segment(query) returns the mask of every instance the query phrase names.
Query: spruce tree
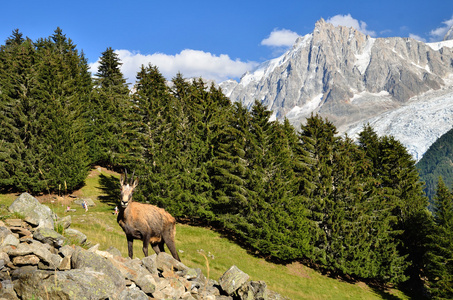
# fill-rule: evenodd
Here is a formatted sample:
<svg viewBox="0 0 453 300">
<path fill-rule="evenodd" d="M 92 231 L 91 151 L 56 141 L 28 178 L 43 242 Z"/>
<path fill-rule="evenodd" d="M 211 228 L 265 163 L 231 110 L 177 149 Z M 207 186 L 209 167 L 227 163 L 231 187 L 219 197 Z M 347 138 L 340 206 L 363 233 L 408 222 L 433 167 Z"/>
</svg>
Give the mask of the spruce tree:
<svg viewBox="0 0 453 300">
<path fill-rule="evenodd" d="M 382 201 L 375 204 L 381 208 L 376 210 L 381 216 L 387 214 L 391 228 L 389 232 L 391 241 L 398 244 L 397 250 L 388 250 L 386 259 L 389 263 L 381 270 L 387 270 L 396 281 L 403 281 L 408 274 L 414 280 L 420 277 L 421 267 L 420 262 L 424 252 L 424 243 L 429 225 L 426 221 L 427 217 L 427 200 L 423 193 L 422 186 L 415 166 L 415 162 L 402 144 L 393 137 L 389 136 L 378 137 L 368 124 L 359 136 L 360 147 L 364 150 L 372 165 L 371 174 L 376 181 L 375 188 Z M 401 267 L 392 266 L 391 260 Z M 401 262 L 405 257 L 406 263 Z M 400 271 L 405 271 L 404 275 Z"/>
<path fill-rule="evenodd" d="M 246 176 L 247 164 L 247 160 L 245 156 L 248 143 L 250 139 L 249 129 L 250 115 L 247 109 L 241 103 L 237 102 L 233 105 L 231 110 L 225 110 L 226 123 L 218 129 L 220 130 L 213 141 L 213 145 L 214 155 L 211 163 L 210 172 L 210 176 L 213 187 L 213 199 L 210 210 L 212 210 L 214 216 L 223 222 L 230 219 L 229 215 L 236 215 L 247 207 L 248 199 L 250 192 L 247 188 L 247 180 Z"/>
<path fill-rule="evenodd" d="M 91 81 L 87 81 L 88 69 L 85 58 L 78 51 L 72 41 L 63 34 L 61 29 L 57 28 L 51 38 L 39 40 L 36 44 L 38 57 L 37 67 L 38 71 L 37 77 L 40 87 L 36 98 L 39 102 L 37 108 L 38 112 L 37 127 L 41 126 L 39 133 L 38 156 L 43 164 L 39 171 L 46 183 L 46 188 L 53 190 L 65 186 L 68 190 L 72 190 L 84 182 L 88 172 L 89 163 L 85 141 L 84 123 L 81 115 L 84 109 L 84 102 L 87 98 L 91 89 Z"/>
<path fill-rule="evenodd" d="M 88 131 L 87 141 L 90 148 L 90 155 L 92 163 L 115 168 L 123 167 L 131 163 L 132 160 L 137 159 L 137 153 L 136 145 L 133 144 L 134 139 L 134 130 L 130 125 L 132 121 L 131 111 L 133 104 L 130 100 L 128 86 L 120 68 L 122 64 L 118 56 L 110 46 L 101 54 L 98 71 L 95 75 L 95 87 L 92 95 L 89 109 L 86 116 Z"/>
<path fill-rule="evenodd" d="M 0 118 L 0 128 L 2 139 L 0 143 L 0 184 L 3 189 L 16 189 L 20 191 L 40 191 L 45 190 L 45 184 L 37 169 L 36 142 L 34 128 L 34 124 L 38 118 L 36 109 L 37 104 L 34 96 L 37 92 L 38 84 L 35 64 L 36 50 L 33 42 L 29 39 L 25 40 L 19 31 L 15 30 L 11 36 L 7 39 L 5 45 L 0 48 L 0 106 L 1 111 Z"/>
<path fill-rule="evenodd" d="M 434 299 L 453 299 L 453 196 L 441 178 L 439 178 L 436 193 L 434 197 L 434 225 L 432 230 L 428 237 L 428 241 L 426 259 L 426 275 L 428 279 L 428 288 L 431 295 Z"/>
<path fill-rule="evenodd" d="M 2 107 L 4 111 L 2 121 L 8 129 L 0 149 L 5 154 L 0 164 L 7 166 L 0 169 L 8 173 L 10 181 L 2 183 L 21 191 L 39 192 L 57 190 L 65 185 L 69 191 L 83 183 L 88 171 L 87 149 L 84 142 L 84 133 L 80 116 L 83 103 L 91 87 L 87 65 L 83 55 L 79 53 L 74 44 L 57 28 L 54 34 L 46 39 L 40 39 L 33 43 L 29 40 L 23 40 L 17 30 L 1 51 Z"/>
<path fill-rule="evenodd" d="M 333 184 L 332 180 L 333 170 L 333 153 L 339 138 L 336 135 L 336 128 L 331 122 L 324 120 L 318 115 L 313 115 L 307 119 L 305 125 L 301 125 L 301 130 L 299 134 L 300 142 L 300 150 L 305 157 L 300 158 L 306 163 L 306 179 L 310 184 L 304 184 L 303 191 L 307 201 L 306 206 L 308 210 L 308 217 L 311 223 L 311 233 L 310 231 L 312 249 L 308 257 L 317 261 L 322 264 L 327 265 L 327 253 L 331 231 L 330 226 L 332 216 L 330 210 L 332 203 L 331 194 L 333 190 Z"/>
<path fill-rule="evenodd" d="M 136 107 L 134 111 L 134 122 L 138 123 L 132 127 L 137 128 L 140 153 L 140 158 L 133 168 L 139 177 L 141 182 L 139 191 L 136 196 L 137 200 L 142 201 L 148 200 L 157 205 L 169 209 L 174 192 L 177 190 L 175 180 L 179 173 L 174 166 L 178 151 L 175 147 L 174 135 L 175 133 L 171 119 L 175 114 L 176 109 L 174 104 L 174 100 L 166 83 L 166 80 L 157 67 L 151 65 L 145 66 L 142 65 L 140 70 L 137 74 L 137 81 L 135 86 L 136 92 L 133 97 Z"/>
</svg>

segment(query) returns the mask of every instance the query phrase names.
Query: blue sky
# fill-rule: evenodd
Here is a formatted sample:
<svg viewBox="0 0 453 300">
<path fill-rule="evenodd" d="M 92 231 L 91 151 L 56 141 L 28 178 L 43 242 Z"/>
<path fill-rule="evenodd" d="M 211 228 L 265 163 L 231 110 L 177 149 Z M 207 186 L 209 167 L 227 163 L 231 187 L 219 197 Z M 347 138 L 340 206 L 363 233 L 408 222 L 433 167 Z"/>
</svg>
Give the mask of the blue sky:
<svg viewBox="0 0 453 300">
<path fill-rule="evenodd" d="M 0 18 L 0 44 L 4 42 L 16 28 L 33 40 L 50 36 L 58 26 L 67 37 L 71 38 L 79 50 L 83 50 L 95 73 L 97 59 L 108 46 L 117 51 L 123 63 L 122 71 L 129 82 L 133 82 L 140 65 L 150 63 L 158 66 L 160 71 L 170 80 L 179 70 L 185 77 L 202 76 L 219 82 L 230 78 L 237 79 L 246 71 L 252 69 L 262 62 L 279 56 L 294 42 L 295 38 L 312 32 L 316 21 L 322 18 L 337 25 L 351 26 L 375 37 L 387 37 L 391 36 L 412 37 L 427 42 L 441 40 L 447 29 L 453 25 L 453 1 L 449 0 L 379 0 L 351 0 L 273 1 L 263 0 L 257 1 L 237 0 L 221 1 L 171 1 L 135 0 L 125 1 L 105 0 L 53 1 L 22 0 L 18 3 L 13 1 L 3 1 Z"/>
</svg>

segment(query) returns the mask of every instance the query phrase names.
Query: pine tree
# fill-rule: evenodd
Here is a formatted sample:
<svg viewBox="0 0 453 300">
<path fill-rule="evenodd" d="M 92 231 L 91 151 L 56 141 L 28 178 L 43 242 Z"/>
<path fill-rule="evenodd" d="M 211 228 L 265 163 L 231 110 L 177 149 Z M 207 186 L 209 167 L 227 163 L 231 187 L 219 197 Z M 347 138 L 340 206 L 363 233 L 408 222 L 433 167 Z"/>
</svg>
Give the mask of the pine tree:
<svg viewBox="0 0 453 300">
<path fill-rule="evenodd" d="M 306 201 L 303 195 L 297 195 L 298 179 L 294 170 L 295 159 L 294 142 L 297 138 L 295 130 L 290 128 L 287 122 L 283 123 L 271 122 L 268 136 L 267 153 L 263 167 L 264 175 L 262 179 L 264 187 L 264 192 L 260 197 L 257 207 L 251 214 L 256 218 L 251 220 L 254 227 L 255 241 L 251 244 L 264 253 L 283 260 L 300 258 L 305 256 L 309 248 L 308 225 L 307 212 L 304 205 Z"/>
<path fill-rule="evenodd" d="M 434 226 L 431 233 L 428 237 L 428 250 L 426 256 L 426 273 L 428 280 L 428 288 L 432 297 L 436 299 L 453 299 L 453 196 L 444 183 L 442 178 L 439 178 L 436 193 L 434 197 Z"/>
<path fill-rule="evenodd" d="M 313 115 L 307 119 L 305 125 L 301 125 L 301 130 L 299 134 L 300 142 L 300 150 L 304 156 L 300 159 L 306 163 L 306 179 L 309 183 L 305 183 L 302 189 L 307 200 L 306 206 L 308 210 L 308 217 L 311 223 L 311 233 L 310 231 L 312 250 L 308 257 L 317 261 L 327 266 L 327 249 L 331 232 L 330 225 L 332 215 L 330 209 L 332 205 L 330 202 L 333 189 L 332 175 L 333 171 L 333 158 L 334 148 L 338 142 L 338 137 L 335 136 L 336 132 L 336 128 L 331 122 L 324 120 L 318 115 Z"/>
<path fill-rule="evenodd" d="M 45 184 L 36 169 L 37 164 L 35 143 L 33 128 L 38 116 L 35 108 L 37 105 L 34 97 L 38 85 L 35 64 L 36 50 L 33 42 L 29 39 L 25 40 L 19 31 L 15 30 L 12 35 L 6 41 L 5 45 L 0 48 L 0 106 L 1 111 L 0 118 L 0 131 L 2 138 L 0 145 L 0 184 L 3 189 L 16 189 L 20 191 L 39 191 L 45 189 Z"/>
<path fill-rule="evenodd" d="M 80 115 L 82 103 L 91 87 L 87 65 L 83 55 L 79 54 L 74 44 L 58 28 L 49 39 L 40 39 L 34 43 L 29 40 L 23 40 L 17 30 L 1 51 L 1 55 L 2 106 L 5 110 L 2 119 L 3 128 L 8 128 L 0 150 L 5 154 L 0 165 L 6 165 L 0 169 L 8 173 L 9 181 L 1 183 L 11 186 L 20 191 L 38 192 L 55 190 L 64 185 L 70 190 L 81 184 L 84 180 L 88 171 L 84 134 Z"/>
<path fill-rule="evenodd" d="M 166 84 L 166 80 L 157 67 L 150 65 L 142 66 L 137 75 L 137 81 L 135 86 L 136 92 L 133 98 L 136 105 L 134 121 L 138 123 L 132 127 L 136 128 L 139 135 L 138 139 L 140 144 L 140 158 L 134 168 L 141 181 L 139 192 L 136 196 L 137 200 L 142 201 L 149 200 L 161 207 L 169 208 L 171 200 L 175 191 L 175 179 L 179 174 L 179 170 L 174 169 L 174 161 L 178 154 L 178 149 L 175 148 L 174 131 L 173 125 L 171 119 L 176 113 L 175 103 L 169 89 Z"/>
<path fill-rule="evenodd" d="M 132 160 L 137 159 L 137 145 L 133 145 L 134 137 L 134 129 L 130 126 L 132 116 L 131 115 L 132 103 L 129 96 L 129 90 L 126 82 L 120 69 L 122 63 L 113 49 L 109 47 L 102 53 L 95 81 L 95 88 L 92 95 L 89 110 L 86 116 L 88 127 L 88 134 L 87 139 L 90 149 L 90 155 L 92 163 L 116 168 L 130 164 Z"/>
<path fill-rule="evenodd" d="M 85 134 L 81 114 L 85 108 L 83 105 L 91 89 L 91 81 L 86 80 L 89 75 L 85 58 L 78 51 L 72 41 L 63 34 L 61 29 L 57 28 L 50 38 L 40 40 L 36 43 L 37 47 L 38 61 L 37 67 L 38 71 L 37 77 L 40 86 L 36 98 L 39 102 L 37 108 L 39 112 L 36 127 L 39 131 L 39 141 L 37 157 L 41 160 L 43 165 L 38 169 L 46 183 L 46 188 L 54 190 L 64 186 L 70 191 L 83 183 L 87 175 L 89 162 L 87 155 L 87 149 L 84 138 Z M 84 85 L 80 85 L 83 81 Z"/>
<path fill-rule="evenodd" d="M 376 209 L 382 215 L 387 214 L 391 225 L 390 240 L 398 243 L 397 252 L 388 249 L 387 259 L 388 263 L 382 270 L 386 270 L 397 281 L 405 280 L 407 274 L 415 281 L 420 275 L 421 266 L 420 262 L 424 252 L 424 243 L 429 225 L 426 221 L 427 215 L 427 200 L 423 193 L 422 186 L 415 166 L 415 162 L 401 143 L 391 136 L 378 137 L 370 126 L 366 126 L 359 137 L 360 146 L 365 152 L 372 165 L 371 174 L 376 181 L 376 193 L 380 194 L 381 201 L 375 204 L 381 209 Z M 395 262 L 399 267 L 392 266 L 391 260 Z M 406 258 L 406 263 L 402 263 L 402 258 Z M 402 271 L 407 271 L 403 275 Z"/>
<path fill-rule="evenodd" d="M 223 126 L 219 128 L 219 132 L 213 142 L 214 155 L 212 161 L 210 169 L 210 176 L 214 191 L 211 209 L 216 217 L 223 221 L 229 214 L 236 215 L 247 206 L 249 192 L 247 189 L 247 182 L 246 178 L 247 162 L 245 155 L 247 147 L 247 141 L 250 140 L 248 128 L 249 128 L 250 116 L 246 108 L 242 106 L 239 102 L 236 102 L 231 110 L 225 110 L 226 121 Z"/>
</svg>

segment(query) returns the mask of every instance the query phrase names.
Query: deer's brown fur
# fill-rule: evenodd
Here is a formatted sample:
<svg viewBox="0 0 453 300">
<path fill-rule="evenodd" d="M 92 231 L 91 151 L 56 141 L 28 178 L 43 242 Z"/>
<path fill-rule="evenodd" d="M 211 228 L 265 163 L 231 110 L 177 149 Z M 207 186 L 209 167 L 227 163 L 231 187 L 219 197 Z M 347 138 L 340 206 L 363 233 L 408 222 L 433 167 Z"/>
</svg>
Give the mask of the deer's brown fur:
<svg viewBox="0 0 453 300">
<path fill-rule="evenodd" d="M 132 195 L 134 190 L 138 184 L 138 179 L 133 180 L 133 175 L 130 183 L 124 184 L 127 179 L 127 173 L 120 178 L 121 190 L 121 203 L 117 220 L 118 223 L 126 234 L 128 245 L 128 254 L 131 259 L 133 256 L 133 240 L 136 239 L 143 241 L 143 254 L 148 257 L 148 249 L 149 243 L 157 254 L 164 251 L 164 244 L 166 244 L 172 255 L 176 259 L 180 261 L 175 244 L 176 221 L 170 214 L 163 209 L 152 205 L 132 201 Z"/>
</svg>

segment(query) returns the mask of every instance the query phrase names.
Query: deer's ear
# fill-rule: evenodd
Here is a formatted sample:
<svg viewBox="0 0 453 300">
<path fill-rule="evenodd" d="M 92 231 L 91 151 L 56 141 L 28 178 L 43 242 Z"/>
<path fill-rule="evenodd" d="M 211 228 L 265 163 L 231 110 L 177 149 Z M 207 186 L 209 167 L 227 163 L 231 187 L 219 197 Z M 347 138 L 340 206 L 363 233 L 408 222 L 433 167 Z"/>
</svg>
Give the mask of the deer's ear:
<svg viewBox="0 0 453 300">
<path fill-rule="evenodd" d="M 120 185 L 123 186 L 124 184 L 124 182 L 125 178 L 124 178 L 123 174 L 121 174 L 120 179 Z"/>
<path fill-rule="evenodd" d="M 136 178 L 133 183 L 132 186 L 132 188 L 135 188 L 138 184 L 138 178 Z"/>
</svg>

